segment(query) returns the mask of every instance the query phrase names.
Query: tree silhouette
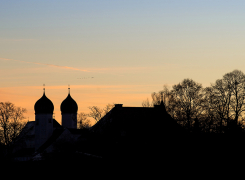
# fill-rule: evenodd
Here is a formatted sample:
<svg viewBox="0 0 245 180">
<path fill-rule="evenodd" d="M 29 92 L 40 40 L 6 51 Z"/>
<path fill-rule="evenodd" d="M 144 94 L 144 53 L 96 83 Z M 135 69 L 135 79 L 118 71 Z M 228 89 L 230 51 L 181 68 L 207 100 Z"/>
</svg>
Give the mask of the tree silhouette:
<svg viewBox="0 0 245 180">
<path fill-rule="evenodd" d="M 24 113 L 26 113 L 26 109 L 25 108 L 17 107 L 12 103 L 10 102 L 0 102 L 0 127 L 2 131 L 1 136 L 1 142 L 6 145 L 10 143 L 12 140 L 18 136 L 20 132 L 24 125 L 24 124 L 20 121 L 24 119 Z"/>
<path fill-rule="evenodd" d="M 115 105 L 113 104 L 108 104 L 104 107 L 106 108 L 103 108 L 103 112 L 104 110 L 103 115 L 104 115 L 108 113 Z"/>
<path fill-rule="evenodd" d="M 91 106 L 93 107 L 87 107 L 92 111 L 87 115 L 90 117 L 94 118 L 96 122 L 100 120 L 102 116 L 103 111 L 104 110 L 96 106 Z"/>
<path fill-rule="evenodd" d="M 238 70 L 235 70 L 231 72 L 224 75 L 223 78 L 224 81 L 226 85 L 227 91 L 230 92 L 231 97 L 230 100 L 230 104 L 231 110 L 230 115 L 231 113 L 231 117 L 234 121 L 234 124 L 238 125 L 238 120 L 241 115 L 241 114 L 245 109 L 244 110 L 245 98 L 245 74 Z"/>
<path fill-rule="evenodd" d="M 206 132 L 215 131 L 212 127 L 217 125 L 221 118 L 224 113 L 220 103 L 218 99 L 220 97 L 215 94 L 215 91 L 213 87 L 207 87 L 204 89 L 203 114 L 203 118 L 204 122 L 203 123 L 203 127 Z M 222 119 L 221 121 L 221 127 L 222 125 Z M 221 128 L 220 131 L 222 130 Z"/>
<path fill-rule="evenodd" d="M 230 110 L 231 96 L 231 92 L 229 86 L 227 86 L 227 84 L 223 79 L 219 79 L 217 80 L 216 80 L 215 84 L 211 85 L 211 87 L 209 87 L 205 88 L 205 94 L 206 102 L 207 106 L 205 107 L 209 110 L 205 113 L 207 113 L 213 117 L 216 121 L 219 121 L 220 132 L 223 132 L 223 128 L 224 124 L 226 124 L 228 119 L 230 118 Z"/>
<path fill-rule="evenodd" d="M 162 96 L 167 111 L 173 118 L 177 120 L 181 125 L 186 125 L 190 130 L 192 126 L 194 121 L 200 126 L 202 126 L 202 130 L 206 132 L 218 132 L 223 133 L 228 128 L 234 128 L 243 126 L 244 119 L 243 115 L 243 111 L 245 111 L 245 74 L 241 71 L 235 70 L 225 74 L 222 79 L 215 80 L 215 83 L 210 86 L 203 89 L 201 84 L 197 83 L 191 79 L 185 79 L 180 83 L 172 86 L 172 90 L 169 90 L 165 85 L 163 90 L 159 91 L 158 93 L 154 92 L 152 94 L 152 102 L 149 102 L 149 100 L 143 101 L 142 106 L 147 107 L 151 107 L 160 104 Z"/>
<path fill-rule="evenodd" d="M 148 97 L 146 100 L 142 102 L 142 106 L 145 107 L 152 107 L 152 103 L 150 103 Z"/>
<path fill-rule="evenodd" d="M 96 122 L 97 122 L 106 114 L 114 107 L 114 104 L 107 104 L 105 108 L 103 108 L 103 109 L 96 106 L 88 107 L 91 111 L 92 112 L 88 113 L 88 116 L 94 118 Z"/>
<path fill-rule="evenodd" d="M 202 102 L 203 104 L 202 96 L 203 98 L 202 89 L 202 85 L 198 83 L 197 83 L 191 79 L 185 79 L 180 83 L 178 84 L 173 86 L 173 91 L 172 89 L 171 93 L 173 96 L 176 105 L 175 108 L 177 108 L 179 112 L 187 121 L 187 127 L 190 129 L 192 122 L 194 119 L 199 117 L 199 116 L 202 112 Z"/>
<path fill-rule="evenodd" d="M 87 129 L 91 127 L 90 120 L 87 118 L 88 116 L 89 115 L 83 112 L 82 112 L 78 114 L 77 123 L 78 121 L 78 129 L 85 129 L 83 128 Z"/>
</svg>

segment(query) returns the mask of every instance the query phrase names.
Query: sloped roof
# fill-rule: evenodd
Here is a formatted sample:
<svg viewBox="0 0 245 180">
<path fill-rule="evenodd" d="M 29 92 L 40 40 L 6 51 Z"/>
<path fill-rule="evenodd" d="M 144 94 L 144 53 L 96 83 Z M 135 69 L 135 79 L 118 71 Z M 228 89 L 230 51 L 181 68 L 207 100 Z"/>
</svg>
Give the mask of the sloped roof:
<svg viewBox="0 0 245 180">
<path fill-rule="evenodd" d="M 25 126 L 21 131 L 17 138 L 14 140 L 14 143 L 18 141 L 27 135 L 27 134 L 35 136 L 33 135 L 35 134 L 30 134 L 30 132 L 35 126 L 35 121 L 30 121 L 28 122 L 27 122 Z"/>
<path fill-rule="evenodd" d="M 84 129 L 80 129 L 68 128 L 68 129 L 71 133 L 72 134 L 77 135 L 78 134 L 82 134 L 88 130 Z"/>
<path fill-rule="evenodd" d="M 37 151 L 38 153 L 42 152 L 52 144 L 64 131 L 64 128 L 57 128 L 59 129 L 55 129 L 53 133 L 49 139 L 41 146 L 39 147 Z"/>
<path fill-rule="evenodd" d="M 122 105 L 118 106 L 116 105 L 114 108 L 92 127 L 91 126 L 91 131 L 97 133 L 118 133 L 120 132 L 139 133 L 143 134 L 150 133 L 154 131 L 160 131 L 168 133 L 171 132 L 176 132 L 181 131 L 182 128 L 177 123 L 166 111 L 164 105 L 160 105 L 153 107 L 122 107 Z"/>
<path fill-rule="evenodd" d="M 67 128 L 69 129 L 63 128 L 61 125 L 60 128 L 58 128 L 54 130 L 52 135 L 51 136 L 37 151 L 38 153 L 42 152 L 50 146 L 57 140 L 60 138 L 62 138 L 62 139 L 68 135 L 66 133 L 66 135 L 62 137 L 62 134 L 66 132 L 65 131 L 69 133 L 74 139 L 74 135 L 79 137 L 80 135 L 84 134 L 86 130 L 80 129 L 75 129 Z"/>
<path fill-rule="evenodd" d="M 56 128 L 62 127 L 54 118 L 53 121 L 53 127 Z"/>
</svg>

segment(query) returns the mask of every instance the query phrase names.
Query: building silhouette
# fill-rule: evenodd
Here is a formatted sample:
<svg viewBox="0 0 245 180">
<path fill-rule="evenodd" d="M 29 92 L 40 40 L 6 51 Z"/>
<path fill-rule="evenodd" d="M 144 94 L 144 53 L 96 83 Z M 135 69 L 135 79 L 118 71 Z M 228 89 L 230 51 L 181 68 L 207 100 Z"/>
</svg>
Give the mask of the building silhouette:
<svg viewBox="0 0 245 180">
<path fill-rule="evenodd" d="M 69 87 L 69 92 L 67 97 L 61 104 L 60 108 L 62 116 L 62 126 L 66 128 L 70 128 L 77 129 L 77 116 L 78 106 L 75 100 L 71 97 L 70 93 L 70 89 Z"/>
<path fill-rule="evenodd" d="M 59 154 L 63 154 L 58 158 L 64 158 L 65 154 L 72 154 L 84 158 L 120 157 L 130 156 L 140 149 L 141 152 L 148 152 L 158 148 L 158 145 L 162 146 L 162 141 L 167 145 L 169 150 L 176 144 L 179 138 L 185 131 L 166 111 L 163 101 L 160 104 L 153 107 L 125 107 L 121 104 L 116 104 L 105 116 L 89 129 L 77 129 L 77 116 L 78 106 L 75 100 L 71 96 L 69 88 L 68 95 L 61 104 L 60 108 L 62 116 L 62 125 L 59 124 L 53 117 L 54 106 L 51 100 L 46 96 L 44 88 L 43 96 L 34 104 L 35 116 L 35 121 L 28 122 L 20 134 L 13 143 L 13 159 L 16 161 L 28 161 L 43 160 L 47 158 L 53 157 Z"/>
<path fill-rule="evenodd" d="M 35 115 L 35 150 L 37 150 L 43 143 L 47 141 L 48 137 L 49 139 L 53 132 L 53 116 L 54 106 L 51 100 L 47 98 L 45 94 L 45 89 L 43 95 L 34 105 Z"/>
</svg>

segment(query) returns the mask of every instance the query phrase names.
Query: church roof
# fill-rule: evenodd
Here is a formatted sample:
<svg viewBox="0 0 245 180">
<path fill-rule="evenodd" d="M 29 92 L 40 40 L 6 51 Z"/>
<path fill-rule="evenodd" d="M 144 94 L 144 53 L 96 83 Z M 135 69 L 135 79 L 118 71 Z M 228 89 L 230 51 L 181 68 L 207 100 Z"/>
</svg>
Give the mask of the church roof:
<svg viewBox="0 0 245 180">
<path fill-rule="evenodd" d="M 52 114 L 54 110 L 54 106 L 51 100 L 46 97 L 45 92 L 44 92 L 42 97 L 36 102 L 34 106 L 35 114 L 50 114 L 50 113 Z"/>
<path fill-rule="evenodd" d="M 52 144 L 56 139 L 60 137 L 60 136 L 64 131 L 66 129 L 62 128 L 59 128 L 54 130 L 52 135 L 48 139 L 45 143 L 38 148 L 37 152 L 42 152 Z"/>
<path fill-rule="evenodd" d="M 75 100 L 71 97 L 70 93 L 69 93 L 65 100 L 61 103 L 60 109 L 62 113 L 77 113 L 78 109 L 78 106 Z"/>
<path fill-rule="evenodd" d="M 172 133 L 181 132 L 181 128 L 173 118 L 167 113 L 164 105 L 157 105 L 154 107 L 122 107 L 122 105 L 115 105 L 115 107 L 91 128 L 92 132 L 101 134 L 108 133 L 116 133 L 123 134 L 121 133 L 132 134 L 142 134 L 148 135 L 146 134 L 152 133 L 156 134 L 158 132 L 168 133 Z"/>
<path fill-rule="evenodd" d="M 39 153 L 44 151 L 58 139 L 62 140 L 64 142 L 67 140 L 68 136 L 69 136 L 74 139 L 75 137 L 74 135 L 78 136 L 78 137 L 87 133 L 86 130 L 80 129 L 73 129 L 67 128 L 69 129 L 63 128 L 61 125 L 60 127 L 54 130 L 53 133 L 41 147 L 40 145 L 40 149 L 39 147 L 37 151 Z M 67 132 L 68 132 L 68 134 L 66 133 L 64 136 L 63 132 L 64 133 Z"/>
</svg>

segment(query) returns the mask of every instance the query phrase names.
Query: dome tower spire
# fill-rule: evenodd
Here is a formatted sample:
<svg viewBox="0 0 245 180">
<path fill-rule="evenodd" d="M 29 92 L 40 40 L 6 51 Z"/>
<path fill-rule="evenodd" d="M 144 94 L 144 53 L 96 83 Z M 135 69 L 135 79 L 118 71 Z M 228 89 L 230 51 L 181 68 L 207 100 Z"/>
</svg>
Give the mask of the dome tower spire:
<svg viewBox="0 0 245 180">
<path fill-rule="evenodd" d="M 68 85 L 68 96 L 66 98 L 61 104 L 60 108 L 62 116 L 62 126 L 66 127 L 67 128 L 72 128 L 77 129 L 77 116 L 78 106 L 75 100 L 71 97 L 70 92 L 70 85 Z"/>
<path fill-rule="evenodd" d="M 34 106 L 35 114 L 35 148 L 36 150 L 52 135 L 53 131 L 53 116 L 54 106 L 51 100 L 46 97 L 45 92 L 45 85 L 42 86 L 44 86 L 43 91 L 43 96 L 38 100 L 37 101 Z"/>
</svg>

